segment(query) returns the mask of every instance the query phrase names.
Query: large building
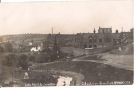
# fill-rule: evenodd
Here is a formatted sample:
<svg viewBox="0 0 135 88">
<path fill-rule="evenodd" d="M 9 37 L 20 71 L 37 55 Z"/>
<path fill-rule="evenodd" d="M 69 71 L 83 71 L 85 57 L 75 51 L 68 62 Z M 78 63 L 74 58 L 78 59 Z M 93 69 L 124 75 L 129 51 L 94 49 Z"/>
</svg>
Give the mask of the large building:
<svg viewBox="0 0 135 88">
<path fill-rule="evenodd" d="M 60 47 L 70 47 L 74 46 L 75 40 L 74 42 L 75 36 L 74 34 L 63 34 L 57 33 L 59 34 L 49 34 L 47 38 L 47 40 L 48 46 L 52 47 L 54 44 L 55 39 L 57 43 Z"/>
<path fill-rule="evenodd" d="M 99 27 L 97 34 L 94 28 L 93 33 L 77 33 L 75 37 L 75 47 L 78 48 L 100 48 L 112 46 L 117 45 L 128 43 L 129 41 L 133 40 L 132 36 L 133 34 L 133 30 L 132 28 L 131 32 L 124 32 L 118 33 L 118 29 L 115 33 L 112 33 L 112 28 L 103 28 Z"/>
</svg>

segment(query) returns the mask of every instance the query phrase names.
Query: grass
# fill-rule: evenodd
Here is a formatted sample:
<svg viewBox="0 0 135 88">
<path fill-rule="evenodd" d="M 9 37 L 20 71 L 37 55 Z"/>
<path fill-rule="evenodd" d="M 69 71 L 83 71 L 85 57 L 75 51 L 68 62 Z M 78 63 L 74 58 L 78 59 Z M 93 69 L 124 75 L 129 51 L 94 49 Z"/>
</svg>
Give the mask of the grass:
<svg viewBox="0 0 135 88">
<path fill-rule="evenodd" d="M 104 61 L 104 59 L 101 59 L 101 56 L 98 57 L 97 55 L 90 55 L 92 56 L 88 56 L 80 60 L 93 60 Z"/>
<path fill-rule="evenodd" d="M 117 81 L 130 81 L 132 85 L 133 81 L 133 71 L 126 70 L 110 66 L 111 65 L 106 65 L 98 63 L 93 62 L 89 62 L 73 61 L 64 61 L 62 62 L 58 62 L 50 64 L 45 64 L 47 65 L 42 64 L 36 67 L 35 69 L 52 70 L 50 69 L 54 70 L 58 70 L 69 71 L 83 74 L 85 78 L 84 78 L 83 82 L 89 82 L 87 83 L 91 82 L 98 83 L 101 81 L 104 82 L 108 82 L 108 81 L 112 82 Z M 6 79 L 10 78 L 11 76 L 11 68 L 6 68 L 8 67 L 4 68 L 4 71 L 5 71 L 3 75 L 8 78 L 6 78 Z M 0 56 L 0 60 L 1 62 L 3 58 L 4 59 L 5 54 L 1 54 Z M 85 59 L 92 59 L 89 57 L 87 58 Z M 38 75 L 34 77 L 38 77 L 39 74 L 36 74 Z M 0 75 L 1 78 L 3 76 L 1 75 Z M 3 71 L 3 69 L 1 70 L 0 71 Z M 94 55 L 93 58 L 95 57 Z"/>
<path fill-rule="evenodd" d="M 134 47 L 133 43 L 129 43 L 131 44 L 128 44 L 124 46 L 123 45 L 121 49 L 123 50 L 120 51 L 117 49 L 112 50 L 110 53 L 112 54 L 125 55 L 133 55 L 134 51 Z"/>
<path fill-rule="evenodd" d="M 108 82 L 121 81 L 130 81 L 132 85 L 133 79 L 133 71 L 126 70 L 117 68 L 111 66 L 98 63 L 92 62 L 81 62 L 77 61 L 79 62 L 67 61 L 69 62 L 59 62 L 51 64 L 45 65 L 41 65 L 35 68 L 36 69 L 42 69 L 46 70 L 44 69 L 60 70 L 75 72 L 83 74 L 85 77 L 83 81 L 86 82 L 92 82 L 99 83 L 100 81 L 105 82 L 110 81 Z"/>
</svg>

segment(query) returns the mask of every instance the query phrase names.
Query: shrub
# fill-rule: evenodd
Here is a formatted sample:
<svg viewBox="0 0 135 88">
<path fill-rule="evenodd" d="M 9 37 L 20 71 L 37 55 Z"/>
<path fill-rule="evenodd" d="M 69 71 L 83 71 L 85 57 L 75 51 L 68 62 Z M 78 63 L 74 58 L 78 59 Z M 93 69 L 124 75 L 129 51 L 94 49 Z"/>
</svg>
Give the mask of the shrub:
<svg viewBox="0 0 135 88">
<path fill-rule="evenodd" d="M 29 56 L 28 60 L 29 58 L 29 61 L 34 62 L 35 62 L 35 57 L 36 56 L 33 55 Z"/>
<path fill-rule="evenodd" d="M 18 65 L 24 69 L 25 70 L 27 70 L 28 66 L 28 59 L 27 55 L 23 54 L 19 56 L 18 61 Z"/>
<path fill-rule="evenodd" d="M 3 64 L 7 66 L 16 66 L 17 64 L 17 56 L 14 54 L 8 54 L 3 61 Z"/>
<path fill-rule="evenodd" d="M 13 47 L 11 43 L 6 43 L 5 46 L 5 51 L 8 52 L 12 52 L 13 51 Z"/>
<path fill-rule="evenodd" d="M 0 48 L 0 52 L 4 52 L 4 49 L 1 45 Z"/>
</svg>

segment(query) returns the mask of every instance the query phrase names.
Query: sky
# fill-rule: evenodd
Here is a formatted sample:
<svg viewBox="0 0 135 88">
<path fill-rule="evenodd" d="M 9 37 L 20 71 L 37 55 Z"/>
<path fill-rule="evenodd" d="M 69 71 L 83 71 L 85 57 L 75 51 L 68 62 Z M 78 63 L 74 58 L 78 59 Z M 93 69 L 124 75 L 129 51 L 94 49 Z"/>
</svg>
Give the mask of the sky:
<svg viewBox="0 0 135 88">
<path fill-rule="evenodd" d="M 0 0 L 3 2 L 25 2 L 38 1 L 66 1 L 64 0 Z M 68 1 L 72 1 L 70 0 L 65 0 Z"/>
<path fill-rule="evenodd" d="M 61 0 L 61 2 L 57 0 L 53 2 L 52 0 L 50 1 L 43 2 L 44 0 L 16 0 L 1 0 L 0 9 L 0 35 L 11 34 L 35 33 L 40 33 L 44 34 L 51 33 L 53 28 L 54 33 L 58 33 L 58 32 L 66 34 L 80 33 L 84 33 L 93 32 L 94 27 L 97 31 L 99 27 L 112 27 L 113 33 L 117 28 L 120 32 L 121 31 L 123 27 L 123 31 L 130 31 L 130 28 L 133 28 L 133 0 L 69 0 L 65 1 Z M 36 1 L 34 2 L 29 2 L 31 1 Z"/>
</svg>

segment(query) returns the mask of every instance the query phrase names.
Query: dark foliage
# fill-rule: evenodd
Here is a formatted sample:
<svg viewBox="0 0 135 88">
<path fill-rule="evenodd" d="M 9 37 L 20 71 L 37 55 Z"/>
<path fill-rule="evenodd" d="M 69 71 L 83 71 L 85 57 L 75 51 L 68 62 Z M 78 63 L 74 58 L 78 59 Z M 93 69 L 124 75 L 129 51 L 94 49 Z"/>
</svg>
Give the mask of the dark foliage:
<svg viewBox="0 0 135 88">
<path fill-rule="evenodd" d="M 0 48 L 0 52 L 4 52 L 4 49 L 1 45 Z"/>
<path fill-rule="evenodd" d="M 14 54 L 10 54 L 4 57 L 6 58 L 3 60 L 3 64 L 9 66 L 16 66 L 17 64 L 17 56 Z"/>
<path fill-rule="evenodd" d="M 20 55 L 18 59 L 19 61 L 18 60 L 18 65 L 24 69 L 25 70 L 27 70 L 28 66 L 28 59 L 27 55 L 23 54 L 21 55 Z"/>
<path fill-rule="evenodd" d="M 9 42 L 5 44 L 5 51 L 8 52 L 12 52 L 13 51 L 13 47 L 11 43 L 9 43 Z"/>
</svg>

